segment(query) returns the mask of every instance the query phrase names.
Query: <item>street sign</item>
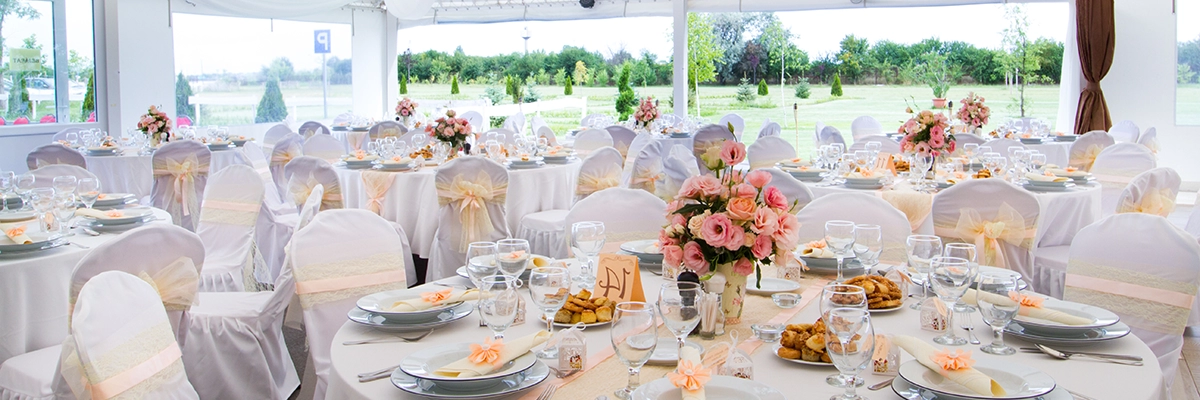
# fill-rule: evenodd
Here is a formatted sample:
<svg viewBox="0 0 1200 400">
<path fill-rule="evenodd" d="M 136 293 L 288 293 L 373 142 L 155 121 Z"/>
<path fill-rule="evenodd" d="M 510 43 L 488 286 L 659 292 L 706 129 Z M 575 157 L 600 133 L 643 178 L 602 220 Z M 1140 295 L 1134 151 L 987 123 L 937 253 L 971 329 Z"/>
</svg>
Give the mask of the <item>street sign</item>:
<svg viewBox="0 0 1200 400">
<path fill-rule="evenodd" d="M 330 30 L 314 30 L 314 53 L 319 54 L 326 54 L 331 52 Z"/>
</svg>

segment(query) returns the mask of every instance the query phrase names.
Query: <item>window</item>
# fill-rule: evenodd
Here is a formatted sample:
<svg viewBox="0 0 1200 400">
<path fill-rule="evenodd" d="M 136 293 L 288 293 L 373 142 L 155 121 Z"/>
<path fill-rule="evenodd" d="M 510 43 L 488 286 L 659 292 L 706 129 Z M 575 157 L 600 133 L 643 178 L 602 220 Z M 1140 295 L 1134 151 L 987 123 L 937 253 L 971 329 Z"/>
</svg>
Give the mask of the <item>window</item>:
<svg viewBox="0 0 1200 400">
<path fill-rule="evenodd" d="M 1176 1 L 1177 32 L 1177 81 L 1176 104 L 1176 125 L 1200 125 L 1200 25 L 1185 22 L 1200 19 L 1200 2 L 1192 1 Z"/>
<path fill-rule="evenodd" d="M 92 81 L 95 69 L 92 0 L 68 0 L 56 2 L 41 0 L 0 0 L 0 49 L 3 55 L 0 68 L 3 74 L 3 83 L 0 89 L 0 114 L 5 126 L 35 124 L 95 122 L 95 94 Z"/>
</svg>

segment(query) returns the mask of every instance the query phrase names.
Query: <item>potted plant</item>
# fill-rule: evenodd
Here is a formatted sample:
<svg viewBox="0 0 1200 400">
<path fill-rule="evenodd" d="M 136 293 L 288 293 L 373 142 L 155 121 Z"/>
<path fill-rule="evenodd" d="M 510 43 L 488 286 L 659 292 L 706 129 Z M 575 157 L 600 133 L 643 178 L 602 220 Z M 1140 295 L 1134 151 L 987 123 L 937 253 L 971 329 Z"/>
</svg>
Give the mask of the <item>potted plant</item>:
<svg viewBox="0 0 1200 400">
<path fill-rule="evenodd" d="M 947 101 L 945 97 L 951 85 L 951 78 L 953 74 L 946 56 L 931 51 L 924 54 L 920 57 L 920 63 L 914 68 L 918 78 L 932 89 L 934 97 L 932 106 L 936 109 L 946 108 Z"/>
</svg>

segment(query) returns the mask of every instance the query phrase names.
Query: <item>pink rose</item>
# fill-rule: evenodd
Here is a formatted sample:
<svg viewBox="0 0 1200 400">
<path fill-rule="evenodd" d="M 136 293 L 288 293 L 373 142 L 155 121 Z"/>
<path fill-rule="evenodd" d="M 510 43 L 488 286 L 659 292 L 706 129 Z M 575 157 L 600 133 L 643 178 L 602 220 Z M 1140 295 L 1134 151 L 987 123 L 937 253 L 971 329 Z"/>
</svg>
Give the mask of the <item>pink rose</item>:
<svg viewBox="0 0 1200 400">
<path fill-rule="evenodd" d="M 790 249 L 794 248 L 798 245 L 799 239 L 798 231 L 801 226 L 795 215 L 788 213 L 781 213 L 777 221 L 777 230 L 771 235 L 780 248 Z"/>
<path fill-rule="evenodd" d="M 685 180 L 678 193 L 675 202 L 679 202 L 679 199 L 687 198 L 696 199 L 702 194 L 698 184 L 698 178 L 701 176 L 694 176 L 696 177 L 691 177 Z M 668 204 L 668 212 L 670 212 L 671 204 Z"/>
<path fill-rule="evenodd" d="M 703 253 L 699 244 L 699 243 L 693 241 L 685 244 L 683 248 L 683 265 L 687 267 L 699 275 L 705 275 L 708 273 L 710 266 Z"/>
<path fill-rule="evenodd" d="M 746 177 L 746 182 L 756 188 L 760 189 L 771 182 L 772 176 L 769 172 L 760 169 L 760 170 L 751 171 Z"/>
<path fill-rule="evenodd" d="M 929 154 L 931 150 L 930 144 L 926 142 L 917 143 L 914 147 L 914 151 L 921 154 Z"/>
<path fill-rule="evenodd" d="M 936 136 L 931 135 L 931 137 L 928 143 L 931 148 L 938 149 L 942 148 L 945 145 L 944 136 L 940 135 Z"/>
<path fill-rule="evenodd" d="M 757 189 L 752 186 L 743 183 L 734 186 L 731 194 L 736 197 L 752 199 L 756 197 L 757 193 Z"/>
<path fill-rule="evenodd" d="M 765 259 L 771 254 L 773 242 L 770 235 L 758 235 L 756 238 L 751 249 L 752 254 L 758 259 Z"/>
<path fill-rule="evenodd" d="M 786 210 L 788 207 L 788 200 L 777 187 L 771 186 L 773 187 L 767 187 L 764 191 L 764 202 L 770 207 L 780 210 Z"/>
<path fill-rule="evenodd" d="M 676 199 L 669 202 L 667 204 L 666 212 L 669 214 L 673 214 L 686 204 L 681 200 Z M 683 216 L 678 216 L 681 218 Z"/>
<path fill-rule="evenodd" d="M 767 207 L 761 207 L 756 210 L 755 216 L 751 230 L 760 235 L 772 235 L 778 227 L 778 216 L 774 211 Z"/>
<path fill-rule="evenodd" d="M 756 208 L 756 203 L 753 198 L 739 197 L 735 197 L 730 200 L 727 206 L 729 217 L 735 220 L 742 221 L 746 221 L 754 219 Z"/>
<path fill-rule="evenodd" d="M 731 166 L 741 163 L 746 157 L 746 149 L 745 145 L 739 142 L 735 141 L 726 140 L 722 145 L 720 156 L 723 162 L 727 165 Z"/>
<path fill-rule="evenodd" d="M 745 240 L 745 230 L 739 225 L 733 225 L 726 233 L 725 248 L 731 251 L 735 251 L 739 249 L 744 245 Z"/>
<path fill-rule="evenodd" d="M 722 178 L 722 182 L 724 185 L 728 185 L 740 182 L 744 180 L 742 172 L 737 170 L 733 170 L 728 173 Z"/>
<path fill-rule="evenodd" d="M 728 243 L 730 232 L 734 229 L 734 224 L 727 215 L 721 213 L 715 214 L 704 220 L 701 229 L 700 237 L 710 246 L 715 247 L 725 247 Z M 738 245 L 741 241 L 739 235 Z"/>
<path fill-rule="evenodd" d="M 690 178 L 685 182 L 684 187 L 687 187 L 687 182 L 694 180 L 695 189 L 699 192 L 699 195 L 709 197 L 718 196 L 722 194 L 724 187 L 719 179 L 712 175 L 699 175 Z"/>
<path fill-rule="evenodd" d="M 952 153 L 955 151 L 956 147 L 956 142 L 954 141 L 949 141 L 947 151 L 951 153 Z"/>
<path fill-rule="evenodd" d="M 671 246 L 678 245 L 680 240 L 679 239 L 668 236 L 666 228 L 659 231 L 659 242 L 660 248 L 670 247 Z"/>
<path fill-rule="evenodd" d="M 754 273 L 754 267 L 753 263 L 749 260 L 745 258 L 740 258 L 734 263 L 733 270 L 734 273 L 744 276 L 748 276 Z"/>
<path fill-rule="evenodd" d="M 670 214 L 669 222 L 673 225 L 678 225 L 687 226 L 687 219 L 683 216 L 679 214 Z"/>
<path fill-rule="evenodd" d="M 683 255 L 684 251 L 682 247 L 675 245 L 671 245 L 667 246 L 661 246 L 665 264 L 678 267 L 683 260 Z"/>
</svg>

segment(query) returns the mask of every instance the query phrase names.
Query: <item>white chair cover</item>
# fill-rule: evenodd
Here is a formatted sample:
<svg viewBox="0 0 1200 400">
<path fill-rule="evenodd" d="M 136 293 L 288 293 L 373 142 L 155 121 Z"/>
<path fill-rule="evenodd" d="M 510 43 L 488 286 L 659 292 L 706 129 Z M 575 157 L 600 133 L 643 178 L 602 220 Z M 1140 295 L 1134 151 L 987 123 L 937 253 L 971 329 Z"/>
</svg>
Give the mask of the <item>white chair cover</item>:
<svg viewBox="0 0 1200 400">
<path fill-rule="evenodd" d="M 1013 161 L 1010 157 L 1008 149 L 1014 147 L 1019 148 L 1023 150 L 1028 148 L 1025 145 L 1016 140 L 1000 138 L 1002 139 L 995 139 L 987 141 L 983 146 L 987 146 L 992 148 L 992 151 L 1001 154 L 1007 161 L 1009 166 L 1013 166 Z"/>
<path fill-rule="evenodd" d="M 883 128 L 879 121 L 870 116 L 862 116 L 852 120 L 851 129 L 852 137 L 855 142 L 859 141 L 863 137 L 874 135 L 883 135 Z"/>
<path fill-rule="evenodd" d="M 793 159 L 797 156 L 796 151 L 792 145 L 786 140 L 777 135 L 773 136 L 761 136 L 752 144 L 747 149 L 747 156 L 751 169 L 768 168 L 773 166 L 780 161 Z"/>
<path fill-rule="evenodd" d="M 963 242 L 975 244 L 977 249 L 977 260 L 980 265 L 994 266 L 1019 272 L 1031 284 L 1031 289 L 1046 294 L 1056 282 L 1061 285 L 1061 271 L 1041 271 L 1035 268 L 1033 253 L 1040 211 L 1039 204 L 1033 194 L 999 179 L 983 179 L 967 181 L 944 190 L 933 198 L 932 215 L 935 234 L 943 238 L 944 242 Z"/>
<path fill-rule="evenodd" d="M 486 140 L 486 135 L 493 133 L 497 134 L 498 138 L 496 139 L 502 144 L 509 146 L 515 144 L 515 140 L 518 135 L 515 131 L 506 128 L 488 129 L 484 134 Z"/>
<path fill-rule="evenodd" d="M 618 125 L 611 125 L 603 129 L 605 129 L 609 134 L 613 141 L 613 145 L 620 153 L 623 157 L 627 157 L 630 146 L 636 137 L 636 133 L 628 128 Z"/>
<path fill-rule="evenodd" d="M 81 132 L 84 129 L 80 128 L 65 128 L 52 136 L 52 141 L 57 142 L 61 140 L 66 140 L 67 134 L 72 132 L 77 133 Z"/>
<path fill-rule="evenodd" d="M 548 125 L 540 115 L 541 114 L 535 114 L 531 119 L 530 123 L 531 131 L 535 133 L 539 131 L 543 127 L 548 127 Z"/>
<path fill-rule="evenodd" d="M 266 157 L 262 155 L 260 147 L 253 142 L 247 142 L 244 146 L 245 154 L 258 175 L 264 188 L 264 199 L 259 214 L 255 230 L 255 240 L 258 246 L 258 251 L 264 263 L 265 269 L 255 268 L 255 275 L 259 283 L 273 283 L 278 276 L 284 260 L 284 248 L 290 238 L 296 222 L 287 216 L 294 216 L 294 210 L 284 206 L 280 196 L 279 190 L 275 183 Z"/>
<path fill-rule="evenodd" d="M 26 156 L 28 170 L 32 171 L 44 166 L 63 164 L 71 165 L 86 168 L 86 161 L 81 153 L 64 145 L 56 143 L 52 143 L 37 147 Z"/>
<path fill-rule="evenodd" d="M 346 112 L 348 113 L 343 113 L 338 115 L 333 119 L 332 124 L 334 126 L 347 126 L 351 121 L 355 117 L 353 113 Z"/>
<path fill-rule="evenodd" d="M 733 141 L 737 140 L 733 133 L 729 131 L 727 127 L 713 124 L 709 124 L 699 128 L 695 134 L 693 140 L 693 154 L 696 158 L 698 170 L 703 174 L 712 174 L 703 164 L 700 156 L 706 152 L 709 147 L 714 146 L 721 146 L 724 141 L 728 140 Z"/>
<path fill-rule="evenodd" d="M 875 142 L 880 143 L 880 153 L 898 154 L 902 154 L 902 153 L 899 143 L 884 135 L 871 135 L 855 139 L 854 143 L 848 148 L 847 152 L 852 154 L 855 151 L 866 150 L 866 144 L 868 143 Z M 961 148 L 961 144 L 959 144 L 957 148 Z M 960 136 L 957 134 L 956 138 Z"/>
<path fill-rule="evenodd" d="M 467 111 L 461 114 L 461 118 L 466 119 L 471 127 L 473 132 L 479 132 L 483 131 L 485 127 L 483 115 L 476 111 Z"/>
<path fill-rule="evenodd" d="M 312 190 L 308 197 L 300 208 L 298 216 L 298 225 L 294 228 L 298 231 L 308 225 L 320 210 L 320 207 L 323 199 L 324 191 L 323 186 L 318 183 Z"/>
<path fill-rule="evenodd" d="M 782 133 L 782 128 L 780 124 L 773 122 L 768 122 L 762 126 L 758 134 L 757 139 L 768 137 L 779 137 Z"/>
<path fill-rule="evenodd" d="M 343 207 L 343 199 L 337 174 L 330 163 L 314 157 L 302 156 L 291 161 L 285 168 L 285 175 L 288 181 L 287 197 L 290 202 L 298 207 L 303 204 L 315 186 L 319 184 L 323 186 L 324 193 L 321 210 L 338 209 Z"/>
<path fill-rule="evenodd" d="M 1159 146 L 1157 138 L 1156 127 L 1150 127 L 1138 138 L 1137 143 L 1142 145 L 1148 148 L 1151 152 L 1156 154 L 1159 150 Z"/>
<path fill-rule="evenodd" d="M 310 137 L 305 141 L 302 149 L 303 155 L 319 158 L 331 163 L 337 162 L 343 156 L 348 153 L 342 142 L 330 135 L 319 134 Z"/>
<path fill-rule="evenodd" d="M 525 215 L 521 220 L 517 236 L 530 242 L 531 252 L 555 258 L 567 257 L 566 248 L 561 245 L 564 240 L 564 222 L 568 209 L 550 210 Z M 594 151 L 582 162 L 576 186 L 576 201 L 581 200 L 596 192 L 612 187 L 620 187 L 623 157 L 615 148 L 605 147 Z"/>
<path fill-rule="evenodd" d="M 690 149 L 683 145 L 679 144 L 675 144 L 669 150 L 668 154 L 662 161 L 663 172 L 667 178 L 658 190 L 658 196 L 666 201 L 673 200 L 677 195 L 683 184 L 687 179 L 700 174 L 695 157 Z"/>
<path fill-rule="evenodd" d="M 905 261 L 905 241 L 912 232 L 908 219 L 888 202 L 878 197 L 864 193 L 835 193 L 815 199 L 797 213 L 797 218 L 800 223 L 799 236 L 800 244 L 824 239 L 824 224 L 830 220 L 846 220 L 861 224 L 874 224 L 882 227 L 884 247 L 880 257 L 880 263 L 900 263 Z"/>
<path fill-rule="evenodd" d="M 821 133 L 826 126 L 823 122 L 819 121 L 815 121 L 815 128 L 813 134 L 813 144 L 819 147 L 821 144 Z"/>
<path fill-rule="evenodd" d="M 625 157 L 624 162 L 622 178 L 622 182 L 626 182 L 628 177 L 631 173 L 634 162 L 636 158 L 649 143 L 656 141 L 653 134 L 646 132 L 638 134 L 630 145 L 629 149 Z"/>
<path fill-rule="evenodd" d="M 585 155 L 590 152 L 603 147 L 615 147 L 614 141 L 612 135 L 606 130 L 599 128 L 589 128 L 578 133 L 575 138 L 574 143 L 574 150 L 582 155 Z"/>
<path fill-rule="evenodd" d="M 284 168 L 290 161 L 303 155 L 303 146 L 304 140 L 300 135 L 292 133 L 286 135 L 277 143 L 273 146 L 268 162 L 271 175 L 281 199 L 285 202 L 287 201 L 287 181 L 284 172 Z"/>
<path fill-rule="evenodd" d="M 330 135 L 331 133 L 330 129 L 321 123 L 316 121 L 306 121 L 299 127 L 298 132 L 301 136 L 307 139 L 319 134 Z"/>
<path fill-rule="evenodd" d="M 158 149 L 152 157 L 152 168 L 154 180 L 152 188 L 151 200 L 152 206 L 169 211 L 175 224 L 193 231 L 199 218 L 200 204 L 209 172 L 211 153 L 207 146 L 197 141 L 186 140 L 170 142 Z"/>
<path fill-rule="evenodd" d="M 1069 166 L 1075 167 L 1085 170 L 1090 170 L 1097 156 L 1106 148 L 1116 143 L 1114 138 L 1106 132 L 1102 131 L 1091 131 L 1079 137 L 1070 145 Z"/>
<path fill-rule="evenodd" d="M 493 241 L 509 237 L 505 204 L 509 179 L 507 171 L 502 165 L 483 157 L 461 157 L 439 167 L 435 174 L 435 182 L 440 208 L 438 216 L 438 226 L 432 246 L 434 255 L 430 258 L 426 282 L 456 275 L 454 270 L 463 264 L 468 243 L 479 241 Z"/>
<path fill-rule="evenodd" d="M 611 243 L 658 238 L 658 233 L 666 223 L 666 202 L 659 198 L 641 190 L 622 188 L 608 188 L 576 203 L 568 213 L 564 222 L 565 229 L 569 229 L 575 223 L 585 221 L 598 221 L 604 223 L 606 241 Z M 565 235 L 562 246 L 568 246 L 569 235 Z"/>
<path fill-rule="evenodd" d="M 581 126 L 587 128 L 602 128 L 611 124 L 615 121 L 612 117 L 602 114 L 590 114 L 581 119 Z"/>
<path fill-rule="evenodd" d="M 841 133 L 836 127 L 830 126 L 826 126 L 819 132 L 817 140 L 819 145 L 829 145 L 839 143 L 844 145 L 845 141 Z"/>
<path fill-rule="evenodd" d="M 971 133 L 960 133 L 954 135 L 956 142 L 956 150 L 962 149 L 963 145 L 970 143 L 978 144 L 982 146 L 987 141 L 978 135 Z M 898 154 L 897 152 L 892 154 Z"/>
<path fill-rule="evenodd" d="M 276 144 L 285 137 L 289 133 L 294 133 L 286 124 L 280 123 L 273 126 L 266 131 L 264 135 L 263 145 L 262 146 L 265 156 L 270 157 Z"/>
<path fill-rule="evenodd" d="M 745 121 L 739 114 L 731 113 L 723 116 L 716 125 L 728 127 L 732 123 L 735 137 L 740 141 L 745 127 Z"/>
<path fill-rule="evenodd" d="M 384 137 L 399 137 L 408 131 L 407 127 L 393 121 L 383 121 L 378 123 L 377 123 L 369 128 L 368 134 L 372 141 Z"/>
<path fill-rule="evenodd" d="M 1185 230 L 1193 236 L 1200 240 L 1200 207 L 1193 207 L 1192 213 L 1190 214 L 1185 226 Z"/>
<path fill-rule="evenodd" d="M 57 164 L 53 165 L 49 165 L 30 171 L 35 178 L 34 185 L 40 188 L 49 187 L 53 187 L 53 178 L 60 176 L 74 176 L 78 179 L 89 178 L 96 179 L 96 176 L 87 170 L 78 166 L 66 164 Z"/>
<path fill-rule="evenodd" d="M 1141 132 L 1136 124 L 1129 120 L 1124 120 L 1116 123 L 1110 128 L 1109 133 L 1118 143 L 1137 143 L 1140 132 Z"/>
<path fill-rule="evenodd" d="M 772 180 L 765 186 L 772 187 L 776 187 L 790 201 L 796 202 L 797 212 L 807 206 L 814 199 L 814 195 L 810 189 L 806 185 L 789 174 L 777 168 L 762 168 L 761 170 L 766 171 L 772 175 Z"/>
<path fill-rule="evenodd" d="M 548 145 L 553 146 L 559 145 L 558 140 L 556 135 L 553 131 L 549 126 L 542 126 L 536 129 L 536 133 L 537 137 L 546 138 Z"/>
<path fill-rule="evenodd" d="M 253 169 L 243 165 L 232 165 L 215 174 L 210 178 L 201 207 L 200 218 L 196 232 L 204 243 L 207 263 L 201 274 L 201 291 L 212 292 L 234 292 L 245 291 L 245 281 L 254 282 L 253 274 L 257 252 L 254 232 L 263 203 L 264 185 Z M 315 137 L 330 137 L 328 134 Z"/>
<path fill-rule="evenodd" d="M 1181 181 L 1179 174 L 1173 169 L 1165 167 L 1159 167 L 1142 173 L 1136 176 L 1124 190 L 1118 199 L 1116 213 L 1146 213 L 1168 217 L 1175 207 Z"/>
<path fill-rule="evenodd" d="M 663 158 L 665 151 L 663 141 L 653 141 L 645 146 L 635 158 L 628 177 L 623 180 L 627 183 L 623 187 L 644 190 L 657 196 L 659 192 L 659 187 L 664 185 L 666 181 L 666 176 L 663 170 Z"/>
<path fill-rule="evenodd" d="M 504 128 L 516 133 L 524 134 L 525 124 L 525 117 L 523 113 L 518 112 L 505 119 Z"/>
<path fill-rule="evenodd" d="M 1091 170 L 1092 174 L 1101 185 L 1101 209 L 1105 216 L 1110 214 L 1116 209 L 1118 200 L 1125 187 L 1139 174 L 1157 167 L 1155 155 L 1146 148 L 1135 143 L 1118 143 L 1104 149 L 1096 158 Z"/>
<path fill-rule="evenodd" d="M 1116 313 L 1138 338 L 1147 344 L 1155 354 L 1163 371 L 1165 393 L 1170 393 L 1170 385 L 1176 376 L 1185 327 L 1190 316 L 1195 310 L 1195 297 L 1200 279 L 1200 248 L 1195 239 L 1160 216 L 1134 213 L 1109 216 L 1084 228 L 1077 234 L 1071 247 L 1064 299 L 1104 308 Z"/>
</svg>

